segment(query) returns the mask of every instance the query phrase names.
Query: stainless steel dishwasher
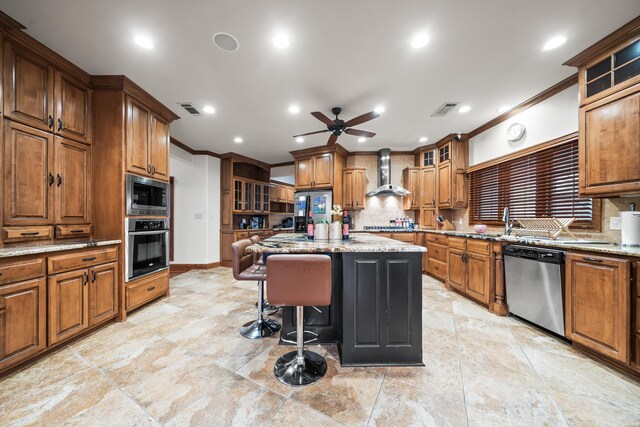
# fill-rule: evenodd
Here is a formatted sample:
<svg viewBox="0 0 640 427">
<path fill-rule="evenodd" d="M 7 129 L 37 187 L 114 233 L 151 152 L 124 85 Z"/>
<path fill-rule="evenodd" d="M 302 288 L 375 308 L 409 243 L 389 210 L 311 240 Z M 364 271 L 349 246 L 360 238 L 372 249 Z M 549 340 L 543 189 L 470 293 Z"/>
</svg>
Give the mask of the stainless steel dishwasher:
<svg viewBox="0 0 640 427">
<path fill-rule="evenodd" d="M 564 322 L 564 296 L 563 289 L 565 252 L 537 247 L 509 245 L 505 247 L 503 251 L 505 266 L 506 297 L 510 313 L 564 337 L 565 333 Z"/>
</svg>

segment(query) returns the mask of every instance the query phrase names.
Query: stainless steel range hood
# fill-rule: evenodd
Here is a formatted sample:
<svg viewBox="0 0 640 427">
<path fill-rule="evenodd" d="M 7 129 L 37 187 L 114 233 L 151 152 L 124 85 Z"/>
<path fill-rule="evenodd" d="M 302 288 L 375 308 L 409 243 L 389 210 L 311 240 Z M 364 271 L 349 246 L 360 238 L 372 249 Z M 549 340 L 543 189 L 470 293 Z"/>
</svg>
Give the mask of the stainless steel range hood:
<svg viewBox="0 0 640 427">
<path fill-rule="evenodd" d="M 386 148 L 378 151 L 378 188 L 366 194 L 368 196 L 388 195 L 403 196 L 411 194 L 410 192 L 403 187 L 391 184 L 391 153 L 390 149 Z"/>
</svg>

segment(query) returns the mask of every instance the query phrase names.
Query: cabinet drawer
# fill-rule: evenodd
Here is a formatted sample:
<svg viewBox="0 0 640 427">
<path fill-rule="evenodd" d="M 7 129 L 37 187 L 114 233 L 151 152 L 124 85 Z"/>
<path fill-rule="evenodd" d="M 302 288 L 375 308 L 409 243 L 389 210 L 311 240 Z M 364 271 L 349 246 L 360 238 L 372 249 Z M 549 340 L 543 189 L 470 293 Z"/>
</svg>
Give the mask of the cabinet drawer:
<svg viewBox="0 0 640 427">
<path fill-rule="evenodd" d="M 3 227 L 3 240 L 6 242 L 12 242 L 32 240 L 53 239 L 53 226 L 20 226 L 18 227 Z"/>
<path fill-rule="evenodd" d="M 117 260 L 117 247 L 110 247 L 105 249 L 85 251 L 77 253 L 54 256 L 48 257 L 48 270 L 49 274 L 53 274 L 87 267 Z"/>
<path fill-rule="evenodd" d="M 428 233 L 427 236 L 427 241 L 446 245 L 448 242 L 448 237 L 445 235 L 438 234 L 432 233 Z"/>
<path fill-rule="evenodd" d="M 164 273 L 163 274 L 144 278 L 140 280 L 126 285 L 125 297 L 126 309 L 127 311 L 142 305 L 166 293 L 169 287 L 169 278 L 168 274 Z"/>
<path fill-rule="evenodd" d="M 25 260 L 11 259 L 12 260 L 0 264 L 0 285 L 11 283 L 34 278 L 44 276 L 46 273 L 45 257 L 35 258 Z"/>
<path fill-rule="evenodd" d="M 433 259 L 429 259 L 428 272 L 434 276 L 442 280 L 446 280 L 447 274 L 447 264 L 443 262 Z"/>
<path fill-rule="evenodd" d="M 449 248 L 465 250 L 466 247 L 465 242 L 466 244 L 466 239 L 457 237 L 452 237 L 448 239 L 449 247 Z"/>
<path fill-rule="evenodd" d="M 90 235 L 91 231 L 91 225 L 58 225 L 55 229 L 55 234 L 56 238 L 65 238 L 82 237 L 86 237 Z"/>
<path fill-rule="evenodd" d="M 245 239 L 249 238 L 249 232 L 237 232 L 235 235 L 236 241 L 243 239 Z"/>
<path fill-rule="evenodd" d="M 415 233 L 392 233 L 391 237 L 392 239 L 404 242 L 415 244 Z"/>
<path fill-rule="evenodd" d="M 448 250 L 446 246 L 432 243 L 428 245 L 428 251 L 427 253 L 430 260 L 435 260 L 447 263 Z"/>
<path fill-rule="evenodd" d="M 466 243 L 467 247 L 467 251 L 472 252 L 479 254 L 488 255 L 490 252 L 490 241 L 476 240 L 468 239 Z"/>
</svg>

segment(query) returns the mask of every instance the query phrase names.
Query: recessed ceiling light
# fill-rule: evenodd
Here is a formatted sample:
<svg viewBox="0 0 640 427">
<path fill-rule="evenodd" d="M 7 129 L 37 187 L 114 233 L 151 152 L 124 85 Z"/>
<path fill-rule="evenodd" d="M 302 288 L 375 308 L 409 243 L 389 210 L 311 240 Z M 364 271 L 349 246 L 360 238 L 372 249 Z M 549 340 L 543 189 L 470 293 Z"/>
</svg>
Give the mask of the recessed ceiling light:
<svg viewBox="0 0 640 427">
<path fill-rule="evenodd" d="M 554 49 L 559 47 L 564 44 L 567 40 L 567 37 L 563 35 L 559 35 L 552 38 L 547 41 L 544 45 L 542 50 L 545 51 Z"/>
<path fill-rule="evenodd" d="M 280 49 L 284 49 L 288 48 L 290 44 L 290 40 L 288 36 L 284 34 L 278 34 L 273 40 L 274 45 L 278 48 Z"/>
<path fill-rule="evenodd" d="M 239 50 L 239 42 L 236 37 L 228 33 L 220 32 L 213 35 L 212 39 L 215 46 L 222 50 L 229 52 L 233 52 Z"/>
<path fill-rule="evenodd" d="M 359 143 L 363 143 L 366 142 L 366 138 L 364 137 L 359 137 L 358 140 Z"/>
<path fill-rule="evenodd" d="M 497 109 L 496 111 L 500 113 L 503 113 L 511 109 L 511 107 L 509 106 L 502 106 L 498 108 Z"/>
<path fill-rule="evenodd" d="M 144 35 L 139 34 L 134 37 L 134 40 L 136 44 L 145 49 L 153 49 L 154 45 L 151 39 L 148 37 Z"/>
<path fill-rule="evenodd" d="M 411 42 L 411 46 L 416 49 L 417 49 L 421 48 L 425 46 L 430 42 L 429 38 L 426 34 L 422 33 L 415 36 L 414 37 Z"/>
<path fill-rule="evenodd" d="M 471 110 L 471 107 L 467 105 L 463 105 L 457 110 L 461 113 L 465 113 Z"/>
<path fill-rule="evenodd" d="M 302 137 L 297 137 L 296 140 L 297 143 L 302 143 L 304 142 L 304 138 Z"/>
<path fill-rule="evenodd" d="M 203 108 L 203 112 L 207 113 L 208 114 L 214 114 L 215 112 L 215 108 L 213 106 L 209 105 L 205 105 Z"/>
<path fill-rule="evenodd" d="M 380 106 L 375 107 L 374 111 L 379 114 L 381 114 L 387 109 L 382 105 L 378 105 Z"/>
<path fill-rule="evenodd" d="M 235 137 L 234 140 L 235 143 L 241 143 L 243 142 L 243 138 L 239 137 Z"/>
<path fill-rule="evenodd" d="M 428 140 L 428 138 L 424 136 L 420 138 L 419 137 L 419 142 L 422 143 L 427 142 Z"/>
<path fill-rule="evenodd" d="M 290 114 L 295 114 L 299 113 L 300 109 L 299 106 L 295 105 L 291 105 L 288 110 Z"/>
</svg>

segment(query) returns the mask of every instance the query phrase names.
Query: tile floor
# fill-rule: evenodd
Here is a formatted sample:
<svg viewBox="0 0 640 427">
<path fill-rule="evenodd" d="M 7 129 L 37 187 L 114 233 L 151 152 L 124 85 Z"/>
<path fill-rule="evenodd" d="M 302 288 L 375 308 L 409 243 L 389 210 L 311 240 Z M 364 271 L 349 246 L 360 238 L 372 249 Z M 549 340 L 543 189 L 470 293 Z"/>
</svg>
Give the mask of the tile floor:
<svg viewBox="0 0 640 427">
<path fill-rule="evenodd" d="M 358 426 L 461 425 L 477 426 L 564 425 L 607 426 L 640 425 L 640 384 L 577 353 L 568 346 L 516 320 L 499 317 L 443 288 L 441 282 L 423 276 L 423 306 L 424 368 L 340 368 L 336 346 L 313 347 L 328 360 L 328 374 L 318 383 L 301 389 L 285 387 L 272 376 L 274 360 L 292 347 L 276 346 L 277 338 L 255 341 L 244 339 L 237 332 L 238 326 L 254 317 L 255 284 L 235 282 L 228 268 L 188 272 L 171 279 L 172 296 L 136 312 L 124 323 L 115 323 L 0 381 L 0 425 L 92 425 L 122 426 L 169 425 L 237 426 L 246 425 Z"/>
</svg>

